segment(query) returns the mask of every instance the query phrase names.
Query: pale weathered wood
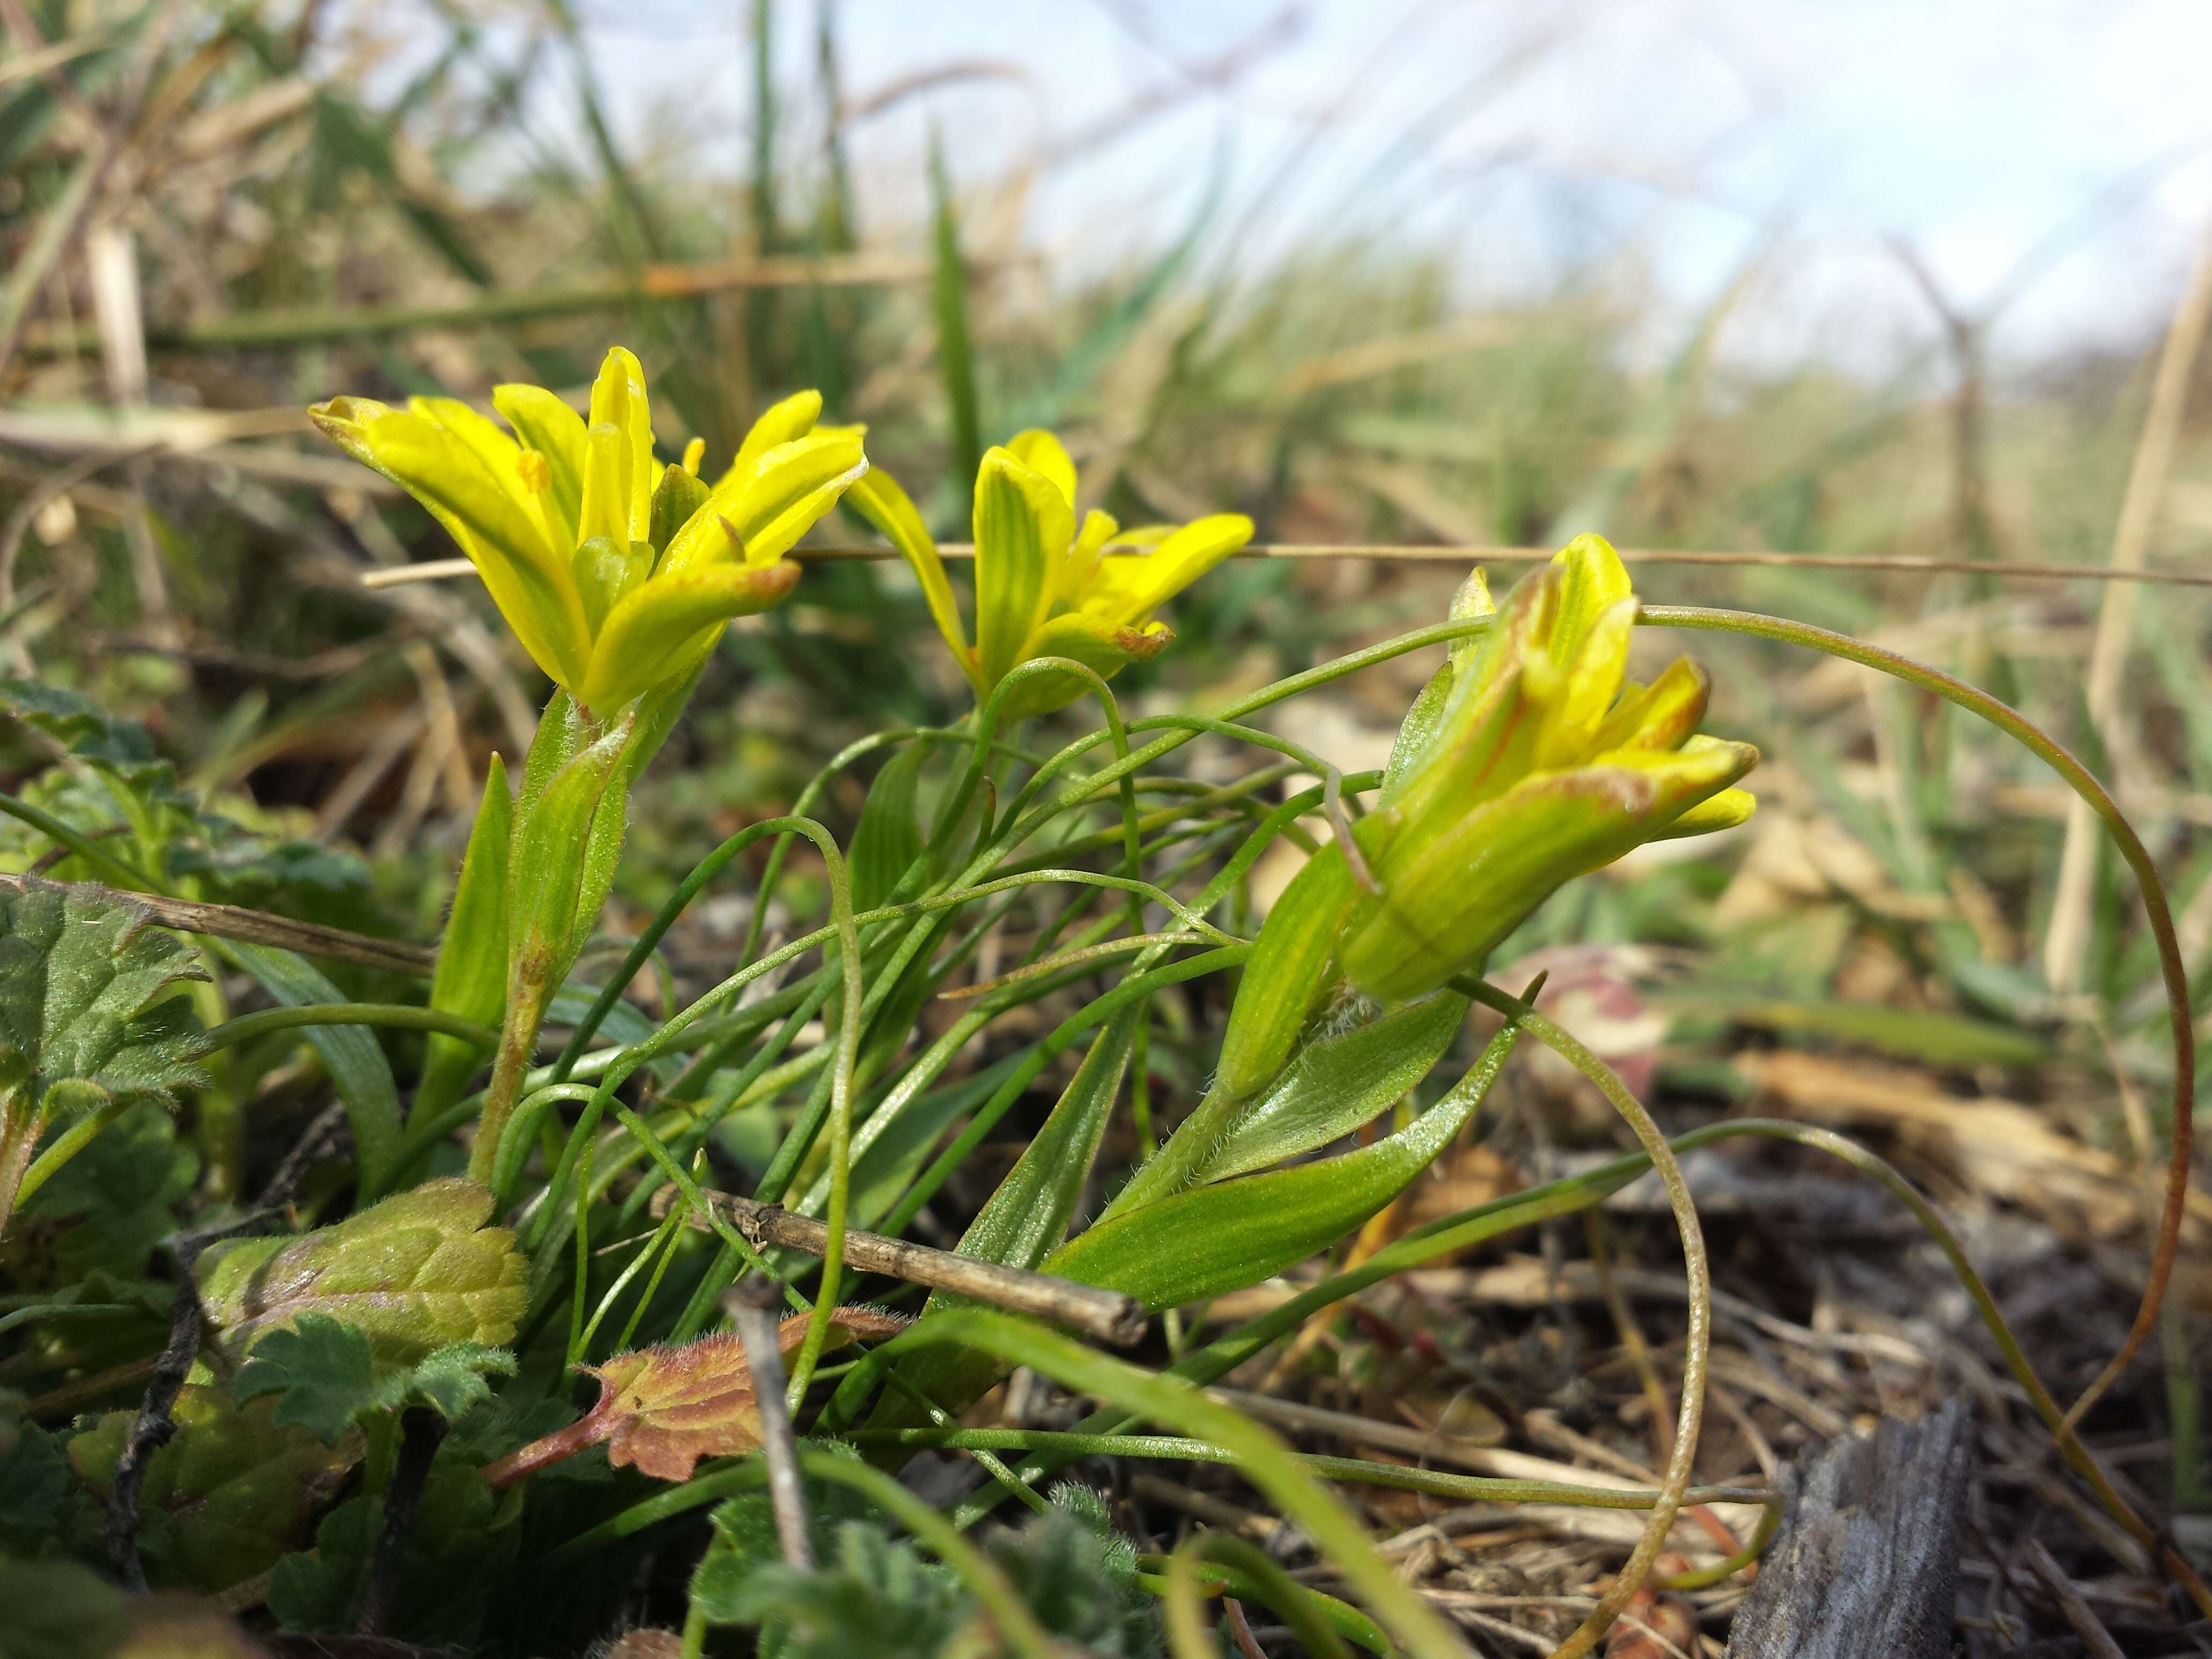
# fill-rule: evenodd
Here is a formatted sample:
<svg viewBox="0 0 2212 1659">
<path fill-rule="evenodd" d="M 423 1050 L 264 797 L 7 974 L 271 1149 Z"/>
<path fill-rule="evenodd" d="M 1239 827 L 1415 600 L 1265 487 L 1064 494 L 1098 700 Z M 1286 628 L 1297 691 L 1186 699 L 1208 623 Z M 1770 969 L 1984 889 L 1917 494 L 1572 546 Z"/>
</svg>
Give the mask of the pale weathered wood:
<svg viewBox="0 0 2212 1659">
<path fill-rule="evenodd" d="M 1972 1414 L 1964 1401 L 1954 1398 L 1912 1425 L 1887 1420 L 1870 1436 L 1833 1441 L 1811 1461 L 1784 1472 L 1782 1483 L 1790 1500 L 1785 1519 L 1735 1620 L 1727 1652 L 1732 1659 L 1942 1659 L 1950 1656 Z"/>
</svg>

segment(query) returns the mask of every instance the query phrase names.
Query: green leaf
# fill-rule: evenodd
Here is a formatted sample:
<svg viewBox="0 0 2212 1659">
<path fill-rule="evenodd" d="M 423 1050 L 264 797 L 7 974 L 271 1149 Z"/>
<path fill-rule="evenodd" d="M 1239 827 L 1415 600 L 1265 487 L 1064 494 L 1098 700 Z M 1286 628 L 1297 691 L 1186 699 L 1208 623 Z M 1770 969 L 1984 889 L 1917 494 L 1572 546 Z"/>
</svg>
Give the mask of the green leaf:
<svg viewBox="0 0 2212 1659">
<path fill-rule="evenodd" d="M 927 741 L 915 741 L 902 747 L 878 772 L 871 787 L 849 845 L 848 867 L 855 910 L 868 910 L 886 902 L 923 853 L 924 842 L 917 813 L 917 781 L 932 746 Z"/>
<path fill-rule="evenodd" d="M 61 1085 L 82 1083 L 113 1099 L 150 1099 L 173 1104 L 175 1090 L 204 1084 L 191 1048 L 200 1024 L 179 994 L 187 981 L 208 978 L 192 950 L 151 924 L 139 905 L 31 878 L 20 887 L 0 888 L 0 1055 L 13 1055 L 0 1064 L 21 1074 L 17 1089 L 35 1103 L 82 1096 Z"/>
<path fill-rule="evenodd" d="M 368 1411 L 396 1411 L 416 1403 L 429 1405 L 450 1422 L 490 1395 L 486 1374 L 513 1375 L 516 1362 L 505 1351 L 474 1342 L 456 1342 L 437 1348 L 411 1367 L 379 1364 L 368 1333 L 321 1313 L 303 1315 L 290 1328 L 272 1331 L 257 1344 L 236 1377 L 233 1390 L 240 1401 L 276 1394 L 275 1423 L 304 1426 L 326 1443 L 336 1442 L 355 1419 Z"/>
<path fill-rule="evenodd" d="M 504 1005 L 507 975 L 509 865 L 514 808 L 502 759 L 495 753 L 488 765 L 485 784 L 458 878 L 432 984 L 429 1006 L 496 1028 Z M 434 1115 L 460 1098 L 483 1056 L 477 1046 L 442 1034 L 433 1034 L 428 1041 L 423 1074 L 412 1109 L 417 1118 Z"/>
<path fill-rule="evenodd" d="M 240 1401 L 276 1394 L 271 1421 L 278 1426 L 296 1425 L 307 1429 L 325 1443 L 335 1443 L 348 1429 L 357 1413 L 378 1405 L 374 1358 L 368 1333 L 322 1314 L 307 1314 L 290 1328 L 272 1330 L 258 1343 L 237 1375 L 233 1391 Z"/>
<path fill-rule="evenodd" d="M 969 1616 L 969 1600 L 957 1577 L 941 1565 L 927 1561 L 905 1540 L 894 1541 L 878 1523 L 854 1520 L 838 1528 L 834 1553 L 810 1571 L 769 1560 L 744 1571 L 710 1554 L 692 1589 L 707 1618 L 715 1623 L 762 1626 L 763 1659 L 842 1659 L 863 1653 L 875 1659 L 940 1659 Z"/>
<path fill-rule="evenodd" d="M 1510 1023 L 1491 1041 L 1468 1074 L 1437 1104 L 1406 1128 L 1352 1152 L 1286 1169 L 1186 1190 L 1102 1221 L 1042 1262 L 1042 1271 L 1136 1296 L 1154 1310 L 1179 1306 L 1259 1283 L 1341 1238 L 1403 1191 L 1474 1115 L 1519 1033 Z"/>
<path fill-rule="evenodd" d="M 302 1035 L 321 1058 L 343 1103 L 353 1136 L 359 1185 L 365 1196 L 380 1194 L 398 1150 L 402 1124 L 398 1091 L 388 1060 L 369 1028 L 334 1025 L 303 1027 Z M 251 975 L 276 1002 L 287 1007 L 343 1002 L 348 999 L 328 978 L 295 953 L 273 947 L 217 940 L 212 947 Z"/>
<path fill-rule="evenodd" d="M 489 1376 L 514 1375 L 518 1366 L 514 1356 L 506 1350 L 476 1342 L 462 1341 L 441 1346 L 410 1370 L 388 1378 L 382 1388 L 386 1406 L 396 1410 L 416 1403 L 434 1409 L 450 1423 L 491 1397 Z"/>
<path fill-rule="evenodd" d="M 362 1453 L 358 1435 L 331 1446 L 302 1428 L 282 1425 L 270 1401 L 234 1405 L 220 1388 L 187 1384 L 171 1411 L 179 1432 L 149 1460 L 141 1498 L 141 1545 L 155 1583 L 210 1591 L 226 1589 L 270 1568 L 283 1552 L 305 1542 L 314 1514 Z M 137 1413 L 130 1409 L 106 1413 L 71 1439 L 67 1451 L 78 1478 L 104 1503 Z"/>
<path fill-rule="evenodd" d="M 1050 1492 L 1051 1509 L 991 1541 L 990 1554 L 1049 1634 L 1074 1651 L 1099 1659 L 1148 1659 L 1162 1651 L 1160 1622 L 1155 1600 L 1136 1585 L 1137 1553 L 1132 1542 L 1112 1529 L 1103 1498 L 1087 1486 L 1070 1481 Z"/>
<path fill-rule="evenodd" d="M 976 374 L 968 314 L 967 274 L 961 254 L 958 219 L 941 143 L 933 132 L 928 161 L 933 211 L 933 311 L 937 330 L 939 365 L 947 396 L 951 443 L 951 477 L 963 508 L 966 507 L 983 453 Z"/>
<path fill-rule="evenodd" d="M 611 789 L 629 732 L 619 726 L 596 738 L 551 775 L 541 794 L 517 811 L 509 889 L 510 969 L 548 988 L 560 981 L 574 954 L 571 939 L 580 925 L 587 934 L 597 910 L 586 916 L 579 902 L 585 878 L 588 851 L 596 839 L 603 798 L 613 793 L 619 811 L 620 793 Z"/>
<path fill-rule="evenodd" d="M 1286 1063 L 1328 981 L 1337 937 L 1358 894 L 1341 852 L 1333 843 L 1307 860 L 1272 908 L 1243 971 L 1224 1039 L 1216 1085 L 1239 1098 L 1261 1087 Z"/>
<path fill-rule="evenodd" d="M 1796 1003 L 1748 1000 L 1692 994 L 1666 1000 L 1669 1005 L 1700 1013 L 1713 1013 L 1740 1024 L 1784 1032 L 1810 1034 L 1939 1066 L 2033 1066 L 2049 1059 L 2047 1046 L 2030 1035 L 1993 1023 L 1928 1010 L 1900 1008 L 1884 1004 L 1839 1002 Z"/>
<path fill-rule="evenodd" d="M 150 735 L 140 722 L 113 718 L 80 693 L 35 681 L 0 679 L 0 703 L 25 723 L 63 745 L 71 754 L 117 780 L 151 804 L 193 806 L 193 799 L 178 789 L 173 764 L 157 755 Z"/>
<path fill-rule="evenodd" d="M 1242 1105 L 1234 1125 L 1207 1149 L 1194 1153 L 1188 1182 L 1197 1185 L 1250 1172 L 1301 1156 L 1350 1133 L 1382 1112 L 1421 1081 L 1449 1049 L 1465 1017 L 1467 999 L 1445 992 L 1334 1036 L 1310 1039 L 1271 1083 Z"/>
<path fill-rule="evenodd" d="M 201 1164 L 193 1148 L 179 1141 L 176 1127 L 164 1107 L 149 1103 L 122 1113 L 21 1206 L 25 1224 L 9 1234 L 0 1270 L 20 1288 L 78 1283 L 94 1272 L 129 1279 L 144 1273 L 156 1248 L 178 1225 L 177 1206 L 193 1191 Z"/>
<path fill-rule="evenodd" d="M 18 1554 L 42 1554 L 59 1526 L 72 1479 L 68 1460 L 57 1438 L 35 1425 L 11 1416 L 0 1417 L 0 1547 Z"/>
<path fill-rule="evenodd" d="M 633 714 L 631 731 L 591 825 L 563 975 L 588 941 L 611 889 L 626 832 L 629 791 L 666 739 L 688 702 L 705 665 L 703 659 L 688 673 L 674 677 L 640 700 Z"/>
<path fill-rule="evenodd" d="M 1146 1010 L 1134 1003 L 1119 1011 L 1101 1032 L 1046 1122 L 969 1228 L 957 1248 L 959 1255 L 1010 1266 L 1031 1269 L 1061 1243 L 1085 1185 L 1127 1069 L 1137 1025 Z M 951 1305 L 956 1299 L 941 1291 L 933 1294 L 931 1306 Z"/>
<path fill-rule="evenodd" d="M 334 1225 L 297 1237 L 229 1241 L 209 1248 L 197 1270 L 203 1301 L 228 1352 L 240 1358 L 271 1332 L 292 1327 L 305 1315 L 324 1313 L 366 1331 L 377 1360 L 410 1366 L 447 1343 L 464 1341 L 500 1346 L 512 1339 L 524 1304 L 526 1264 L 507 1229 L 483 1226 L 494 1206 L 491 1194 L 476 1182 L 446 1177 L 393 1196 Z"/>
</svg>

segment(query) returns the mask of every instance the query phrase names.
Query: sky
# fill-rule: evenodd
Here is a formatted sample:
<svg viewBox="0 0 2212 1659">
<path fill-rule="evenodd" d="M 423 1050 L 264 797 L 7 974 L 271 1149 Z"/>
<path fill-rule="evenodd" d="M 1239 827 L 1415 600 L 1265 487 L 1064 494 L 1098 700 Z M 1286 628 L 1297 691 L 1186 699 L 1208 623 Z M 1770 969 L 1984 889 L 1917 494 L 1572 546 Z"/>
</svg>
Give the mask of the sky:
<svg viewBox="0 0 2212 1659">
<path fill-rule="evenodd" d="M 2136 349 L 2163 325 L 2212 210 L 2211 6 L 2190 0 L 833 0 L 863 226 L 893 232 L 918 223 L 929 134 L 941 132 L 956 179 L 977 201 L 1024 176 L 1023 232 L 1071 280 L 1132 265 L 1171 243 L 1205 210 L 1208 254 L 1253 270 L 1290 247 L 1369 239 L 1453 253 L 1469 308 L 1581 282 L 1631 281 L 1656 295 L 1646 345 L 1663 353 L 1733 284 L 1725 349 L 1765 362 L 1816 357 L 1869 365 L 1923 347 L 1940 324 L 1899 250 L 1907 246 L 1958 313 L 1990 318 L 1989 348 L 2001 366 L 2082 350 Z M 719 0 L 582 0 L 580 14 L 617 122 L 638 143 L 683 133 L 702 161 L 741 173 L 751 135 L 749 8 Z M 813 0 L 779 0 L 774 9 L 778 86 L 793 109 L 815 106 Z M 793 153 L 817 141 L 793 123 L 784 132 Z"/>
</svg>

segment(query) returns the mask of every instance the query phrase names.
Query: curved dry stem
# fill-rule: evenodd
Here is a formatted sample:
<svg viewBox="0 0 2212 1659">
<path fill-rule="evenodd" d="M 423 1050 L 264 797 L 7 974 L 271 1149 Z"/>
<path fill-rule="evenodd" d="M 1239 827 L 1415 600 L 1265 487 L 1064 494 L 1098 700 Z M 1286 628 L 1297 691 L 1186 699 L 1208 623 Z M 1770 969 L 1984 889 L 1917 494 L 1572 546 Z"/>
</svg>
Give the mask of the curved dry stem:
<svg viewBox="0 0 2212 1659">
<path fill-rule="evenodd" d="M 2196 1072 L 2195 1039 L 2187 973 L 2162 883 L 2147 848 L 2108 792 L 2066 748 L 2006 703 L 1932 666 L 1832 630 L 1763 615 L 1701 607 L 1645 605 L 1638 619 L 1645 623 L 1736 633 L 1807 647 L 1891 674 L 1974 714 L 2011 736 L 2047 763 L 2102 820 L 2136 880 L 2154 941 L 2167 1001 L 2174 1060 L 2172 1146 L 2166 1191 L 2148 1277 L 2136 1318 L 2119 1351 L 2063 1417 L 2069 1430 L 2125 1368 L 2155 1328 L 2177 1257 L 2191 1170 Z"/>
<path fill-rule="evenodd" d="M 1568 1060 L 1599 1087 L 1629 1125 L 1663 1184 L 1680 1234 L 1688 1290 L 1681 1394 L 1674 1441 L 1650 1519 L 1620 1574 L 1589 1615 L 1556 1650 L 1552 1659 L 1577 1659 L 1591 1651 L 1646 1579 L 1670 1532 L 1692 1479 L 1702 1417 L 1711 1319 L 1710 1268 L 1696 1210 L 1673 1150 L 1648 1111 L 1604 1061 L 1530 1005 L 1473 976 L 1463 975 L 1452 979 L 1452 988 L 1514 1020 Z"/>
</svg>

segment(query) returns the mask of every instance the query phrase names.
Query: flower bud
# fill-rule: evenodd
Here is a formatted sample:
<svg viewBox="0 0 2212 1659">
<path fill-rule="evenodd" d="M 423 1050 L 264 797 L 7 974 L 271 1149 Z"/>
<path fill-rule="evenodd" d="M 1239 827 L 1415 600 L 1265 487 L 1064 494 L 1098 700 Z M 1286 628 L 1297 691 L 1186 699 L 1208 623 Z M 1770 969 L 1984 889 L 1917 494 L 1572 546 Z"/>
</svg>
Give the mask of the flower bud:
<svg viewBox="0 0 2212 1659">
<path fill-rule="evenodd" d="M 1483 963 L 1491 951 L 1564 882 L 1598 869 L 1647 841 L 1729 827 L 1751 815 L 1752 797 L 1732 787 L 1758 761 L 1753 746 L 1693 735 L 1709 696 L 1704 672 L 1683 658 L 1646 688 L 1625 680 L 1628 641 L 1638 608 L 1625 568 L 1603 538 L 1585 535 L 1516 586 L 1481 642 L 1442 670 L 1448 685 L 1423 694 L 1419 728 L 1409 719 L 1376 809 L 1355 831 L 1374 884 L 1352 906 L 1338 945 L 1338 966 L 1357 990 L 1388 1002 L 1417 997 Z"/>
</svg>

